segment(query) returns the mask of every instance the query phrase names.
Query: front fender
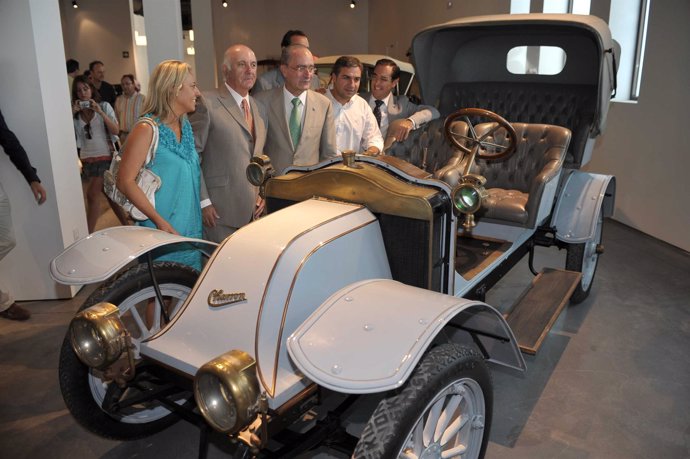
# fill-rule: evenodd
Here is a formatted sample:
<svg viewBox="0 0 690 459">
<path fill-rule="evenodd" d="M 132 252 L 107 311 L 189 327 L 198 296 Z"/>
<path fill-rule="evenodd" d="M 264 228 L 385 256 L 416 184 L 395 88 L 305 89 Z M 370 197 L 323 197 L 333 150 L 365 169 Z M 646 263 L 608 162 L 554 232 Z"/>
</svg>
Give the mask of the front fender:
<svg viewBox="0 0 690 459">
<path fill-rule="evenodd" d="M 601 209 L 604 217 L 612 216 L 614 207 L 616 184 L 614 176 L 586 172 L 575 170 L 569 174 L 561 191 L 552 218 L 552 225 L 556 227 L 556 239 L 569 243 L 583 243 L 589 241 L 593 237 L 598 221 L 597 217 Z"/>
<path fill-rule="evenodd" d="M 425 352 L 442 329 L 450 323 L 454 326 L 449 336 L 454 340 L 473 335 L 488 356 L 488 360 L 521 370 L 526 367 L 512 332 L 500 313 L 485 303 L 459 298 L 406 285 L 393 280 L 377 279 L 357 282 L 338 291 L 322 304 L 288 339 L 288 350 L 295 365 L 311 380 L 331 390 L 352 394 L 381 392 L 397 388 L 405 382 Z"/>
<path fill-rule="evenodd" d="M 123 226 L 110 228 L 95 232 L 71 245 L 50 262 L 50 273 L 52 278 L 59 283 L 71 285 L 83 285 L 102 281 L 110 277 L 127 264 L 138 257 L 156 248 L 171 244 L 182 242 L 200 243 L 214 248 L 218 244 L 208 241 L 175 235 L 151 228 L 136 226 Z"/>
</svg>

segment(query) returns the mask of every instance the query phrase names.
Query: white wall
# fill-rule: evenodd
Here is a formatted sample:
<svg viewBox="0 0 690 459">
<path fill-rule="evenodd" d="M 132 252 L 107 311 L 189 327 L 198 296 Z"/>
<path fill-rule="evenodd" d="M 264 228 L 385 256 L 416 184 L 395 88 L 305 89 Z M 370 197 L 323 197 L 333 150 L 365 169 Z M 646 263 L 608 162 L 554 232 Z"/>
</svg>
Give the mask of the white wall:
<svg viewBox="0 0 690 459">
<path fill-rule="evenodd" d="M 413 36 L 422 28 L 467 16 L 508 13 L 510 9 L 510 0 L 493 0 L 471 1 L 464 0 L 440 1 L 398 0 L 375 0 L 370 3 L 369 20 L 369 37 L 368 52 L 375 54 L 386 54 L 399 59 L 406 60 L 406 54 L 411 45 Z"/>
<path fill-rule="evenodd" d="M 607 129 L 597 144 L 588 170 L 614 174 L 617 178 L 617 190 L 615 219 L 690 252 L 690 131 L 687 112 L 690 106 L 690 63 L 688 59 L 690 55 L 690 3 L 686 0 L 651 1 L 650 17 L 640 97 L 637 104 L 613 103 L 609 113 Z"/>
<path fill-rule="evenodd" d="M 70 0 L 59 0 L 63 26 L 64 51 L 67 58 L 73 58 L 80 62 L 80 71 L 88 70 L 88 63 L 98 59 L 105 64 L 105 80 L 113 84 L 119 84 L 123 74 L 136 74 L 129 0 L 78 0 L 79 8 L 74 9 Z M 123 52 L 130 53 L 128 58 L 123 57 Z M 65 70 L 65 62 L 58 68 Z"/>
<path fill-rule="evenodd" d="M 276 59 L 280 58 L 280 42 L 286 30 L 295 29 L 302 30 L 308 35 L 312 52 L 319 56 L 366 53 L 368 48 L 369 32 L 368 24 L 370 0 L 358 0 L 356 8 L 350 9 L 346 0 L 333 1 L 313 0 L 277 0 L 229 1 L 229 8 L 222 8 L 220 0 L 211 2 L 213 13 L 214 42 L 217 62 L 222 63 L 223 54 L 229 45 L 236 43 L 244 43 L 253 49 L 258 60 L 270 58 Z"/>
<path fill-rule="evenodd" d="M 74 290 L 54 283 L 48 273 L 49 261 L 73 241 L 87 234 L 83 199 L 78 173 L 76 148 L 64 65 L 65 61 L 61 39 L 62 34 L 57 3 L 40 0 L 0 1 L 0 42 L 5 44 L 0 52 L 0 106 L 7 122 L 26 150 L 48 194 L 47 202 L 38 207 L 25 180 L 11 163 L 7 155 L 0 153 L 0 180 L 10 199 L 17 247 L 0 262 L 0 286 L 11 291 L 18 300 L 62 298 L 73 295 Z M 11 42 L 23 46 L 8 46 Z"/>
</svg>

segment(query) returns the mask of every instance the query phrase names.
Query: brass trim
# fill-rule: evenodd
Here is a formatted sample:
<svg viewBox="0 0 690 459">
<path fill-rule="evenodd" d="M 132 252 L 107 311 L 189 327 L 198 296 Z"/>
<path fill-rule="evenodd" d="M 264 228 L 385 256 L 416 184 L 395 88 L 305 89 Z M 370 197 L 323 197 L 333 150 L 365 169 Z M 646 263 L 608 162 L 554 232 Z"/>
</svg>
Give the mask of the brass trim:
<svg viewBox="0 0 690 459">
<path fill-rule="evenodd" d="M 281 348 L 285 322 L 290 301 L 297 277 L 305 263 L 314 253 L 333 241 L 374 223 L 378 222 L 376 218 L 335 236 L 328 240 L 321 243 L 310 251 L 301 261 L 298 268 L 295 270 L 288 294 L 283 307 L 283 314 L 281 320 L 274 361 L 273 378 L 273 385 L 271 395 L 272 398 L 275 393 L 280 348 Z"/>
<path fill-rule="evenodd" d="M 262 385 L 272 399 L 274 394 L 270 390 L 264 378 L 259 354 L 258 345 L 259 328 L 267 294 L 275 271 L 278 264 L 287 250 L 293 243 L 304 235 L 318 228 L 344 217 L 365 209 L 364 206 L 351 203 L 340 203 L 355 206 L 355 208 L 347 212 L 340 214 L 302 231 L 291 239 L 285 246 L 282 251 L 276 259 L 267 279 L 265 285 L 264 290 L 258 312 L 257 317 L 256 329 L 254 337 L 255 341 L 255 357 L 257 364 L 259 379 Z"/>
<path fill-rule="evenodd" d="M 351 168 L 341 164 L 334 164 L 326 168 L 306 173 L 296 171 L 271 179 L 266 185 L 266 196 L 293 201 L 303 201 L 315 196 L 329 198 L 335 200 L 363 204 L 373 212 L 424 220 L 430 220 L 433 216 L 433 210 L 429 201 L 431 197 L 441 191 L 428 185 L 409 183 L 400 179 L 384 169 L 368 163 L 358 163 L 361 168 Z"/>
</svg>

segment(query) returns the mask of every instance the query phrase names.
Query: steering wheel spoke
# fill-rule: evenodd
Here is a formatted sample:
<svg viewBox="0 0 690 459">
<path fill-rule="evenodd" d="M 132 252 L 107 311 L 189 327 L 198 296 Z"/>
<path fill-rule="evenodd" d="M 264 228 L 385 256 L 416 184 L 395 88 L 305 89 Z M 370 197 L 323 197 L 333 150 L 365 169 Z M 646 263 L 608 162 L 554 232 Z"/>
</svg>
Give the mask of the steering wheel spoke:
<svg viewBox="0 0 690 459">
<path fill-rule="evenodd" d="M 475 158 L 490 160 L 495 160 L 502 159 L 511 155 L 515 150 L 517 143 L 517 136 L 514 129 L 510 123 L 497 114 L 487 110 L 476 108 L 466 108 L 457 111 L 448 116 L 445 121 L 444 126 L 446 137 L 453 145 L 466 153 L 471 154 L 476 147 L 476 151 Z M 477 135 L 474 124 L 471 121 L 471 117 L 481 120 L 484 119 L 496 123 L 490 130 L 480 137 Z M 501 129 L 505 129 L 506 144 L 501 144 L 494 142 L 488 142 L 485 140 L 494 136 Z M 460 133 L 453 129 L 454 122 L 459 120 L 464 121 L 467 125 L 467 129 L 469 136 Z"/>
</svg>

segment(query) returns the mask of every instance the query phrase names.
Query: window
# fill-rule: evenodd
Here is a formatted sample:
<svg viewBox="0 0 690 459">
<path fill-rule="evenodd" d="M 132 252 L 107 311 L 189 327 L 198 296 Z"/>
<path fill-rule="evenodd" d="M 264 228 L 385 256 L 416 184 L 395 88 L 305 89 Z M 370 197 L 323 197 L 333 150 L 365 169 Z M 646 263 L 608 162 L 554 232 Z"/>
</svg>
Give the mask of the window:
<svg viewBox="0 0 690 459">
<path fill-rule="evenodd" d="M 555 75 L 561 72 L 565 66 L 566 60 L 566 55 L 564 50 L 558 47 L 550 46 L 520 46 L 511 49 L 508 53 L 507 58 L 507 68 L 510 73 L 515 74 L 526 74 Z"/>
<path fill-rule="evenodd" d="M 617 57 L 617 88 L 615 101 L 636 101 L 639 97 L 647 30 L 649 7 L 650 0 L 610 0 L 609 26 L 613 37 L 620 45 L 621 51 Z M 555 74 L 559 72 L 548 73 L 542 69 L 557 68 L 561 61 L 564 63 L 565 55 L 557 52 L 550 54 L 544 50 L 534 51 L 530 49 L 525 49 L 509 56 L 508 67 L 512 73 L 526 73 Z M 590 14 L 591 0 L 544 0 L 539 2 L 535 2 L 535 6 L 543 5 L 543 13 L 557 13 Z M 510 9 L 510 14 L 529 13 L 531 9 L 531 0 L 511 0 Z M 548 62 L 551 58 L 556 60 L 553 64 Z M 523 72 L 515 71 L 511 69 L 523 69 Z"/>
<path fill-rule="evenodd" d="M 647 30 L 649 7 L 649 0 L 611 0 L 611 4 L 609 24 L 614 38 L 620 45 L 621 49 L 620 55 L 617 60 L 618 68 L 617 76 L 618 86 L 615 101 L 636 101 L 639 97 Z"/>
</svg>

